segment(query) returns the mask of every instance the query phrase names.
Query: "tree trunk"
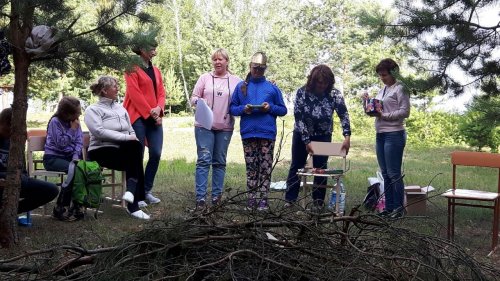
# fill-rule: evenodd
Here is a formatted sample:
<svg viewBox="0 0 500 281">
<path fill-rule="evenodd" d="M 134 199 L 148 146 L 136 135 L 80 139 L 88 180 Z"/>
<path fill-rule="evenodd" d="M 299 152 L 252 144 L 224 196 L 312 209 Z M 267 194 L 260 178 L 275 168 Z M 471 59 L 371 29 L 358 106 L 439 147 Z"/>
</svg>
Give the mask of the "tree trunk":
<svg viewBox="0 0 500 281">
<path fill-rule="evenodd" d="M 24 0 L 11 1 L 11 16 L 9 28 L 9 39 L 13 46 L 13 54 L 15 74 L 14 93 L 14 99 L 12 107 L 12 124 L 8 165 L 7 170 L 7 174 L 0 213 L 0 245 L 3 247 L 10 247 L 14 246 L 18 239 L 17 232 L 17 212 L 21 182 L 21 175 L 25 167 L 24 158 L 26 135 L 26 116 L 28 104 L 27 102 L 28 70 L 30 63 L 30 58 L 24 49 L 26 39 L 31 32 L 33 19 L 34 6 L 29 5 L 25 5 Z"/>
<path fill-rule="evenodd" d="M 187 88 L 187 84 L 184 73 L 183 68 L 183 56 L 181 42 L 182 42 L 182 38 L 180 30 L 179 8 L 179 6 L 176 0 L 171 1 L 173 5 L 172 9 L 174 13 L 175 22 L 176 30 L 177 44 L 179 63 L 179 68 L 183 83 L 183 88 L 187 103 L 187 108 L 191 111 L 189 112 L 193 113 L 193 109 L 190 105 L 189 100 L 189 94 Z"/>
</svg>

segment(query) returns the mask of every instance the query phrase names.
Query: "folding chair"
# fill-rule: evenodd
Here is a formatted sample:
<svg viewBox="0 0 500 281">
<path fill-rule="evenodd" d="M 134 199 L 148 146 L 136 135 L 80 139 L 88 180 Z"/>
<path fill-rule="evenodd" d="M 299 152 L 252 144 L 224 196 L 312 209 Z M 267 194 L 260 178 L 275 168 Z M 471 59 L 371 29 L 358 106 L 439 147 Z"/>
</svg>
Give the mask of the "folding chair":
<svg viewBox="0 0 500 281">
<path fill-rule="evenodd" d="M 493 220 L 492 239 L 491 252 L 487 255 L 489 256 L 496 250 L 498 243 L 498 236 L 500 208 L 500 154 L 462 151 L 456 151 L 451 153 L 451 161 L 453 166 L 452 175 L 452 189 L 449 190 L 441 195 L 447 198 L 448 202 L 448 220 L 447 235 L 448 239 L 453 240 L 454 238 L 455 212 L 455 206 L 460 206 L 484 208 L 493 209 Z M 457 175 L 457 166 L 470 166 L 481 167 L 498 168 L 499 172 L 498 179 L 498 186 L 496 192 L 492 192 L 479 190 L 457 189 L 457 185 L 456 181 Z M 488 205 L 465 203 L 467 200 L 487 202 Z"/>
<path fill-rule="evenodd" d="M 110 198 L 112 201 L 121 202 L 122 207 L 125 207 L 125 202 L 121 198 L 126 189 L 126 172 L 121 170 L 121 182 L 119 179 L 117 170 L 110 169 L 103 167 L 103 171 L 102 175 L 104 176 L 105 180 L 102 186 L 105 187 L 111 187 L 112 193 Z M 89 132 L 83 132 L 83 147 L 82 149 L 83 159 L 86 160 L 88 159 L 88 149 L 90 142 L 90 136 Z M 116 197 L 115 187 L 121 187 L 121 193 Z"/>
<path fill-rule="evenodd" d="M 302 202 L 303 207 L 305 208 L 308 191 L 314 187 L 319 188 L 336 188 L 337 195 L 340 195 L 341 190 L 340 183 L 341 178 L 344 177 L 348 169 L 347 164 L 346 154 L 345 150 L 342 150 L 342 143 L 319 142 L 313 141 L 311 143 L 314 152 L 308 160 L 308 163 L 304 169 L 300 169 L 297 174 L 301 181 L 304 198 Z M 341 157 L 341 162 L 340 168 L 329 169 L 325 170 L 317 169 L 312 168 L 312 155 Z M 332 185 L 317 185 L 313 184 L 313 181 L 308 181 L 308 177 L 324 177 L 328 179 L 332 179 L 335 183 Z M 336 196 L 335 214 L 341 215 L 339 211 L 339 204 L 340 196 Z"/>
</svg>

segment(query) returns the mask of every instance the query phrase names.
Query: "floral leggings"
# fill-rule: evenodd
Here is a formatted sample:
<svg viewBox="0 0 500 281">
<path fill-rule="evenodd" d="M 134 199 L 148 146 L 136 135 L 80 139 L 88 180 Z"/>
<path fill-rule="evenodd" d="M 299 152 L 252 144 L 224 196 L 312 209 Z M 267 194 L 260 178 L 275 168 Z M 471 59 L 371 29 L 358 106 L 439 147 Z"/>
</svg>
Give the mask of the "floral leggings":
<svg viewBox="0 0 500 281">
<path fill-rule="evenodd" d="M 250 138 L 248 139 L 243 139 L 243 146 L 246 165 L 247 183 L 247 188 L 249 192 L 249 197 L 252 199 L 256 198 L 263 199 L 267 199 L 271 180 L 271 176 L 273 164 L 274 140 L 258 138 Z"/>
</svg>

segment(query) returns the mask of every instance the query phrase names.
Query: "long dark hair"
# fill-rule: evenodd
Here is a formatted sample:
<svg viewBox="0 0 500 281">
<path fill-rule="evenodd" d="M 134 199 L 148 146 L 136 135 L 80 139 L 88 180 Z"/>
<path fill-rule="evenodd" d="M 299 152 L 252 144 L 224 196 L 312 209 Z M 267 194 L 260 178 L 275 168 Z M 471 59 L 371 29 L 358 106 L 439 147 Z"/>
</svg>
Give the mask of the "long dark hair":
<svg viewBox="0 0 500 281">
<path fill-rule="evenodd" d="M 60 101 L 58 104 L 57 110 L 52 117 L 57 117 L 59 120 L 67 122 L 71 121 L 73 120 L 69 120 L 71 116 L 75 115 L 79 111 L 81 111 L 81 106 L 80 102 L 77 98 L 69 96 L 64 96 Z"/>
<path fill-rule="evenodd" d="M 331 69 L 327 65 L 321 64 L 316 66 L 311 70 L 311 71 L 307 78 L 306 89 L 307 92 L 312 92 L 315 90 L 316 84 L 320 79 L 327 82 L 328 84 L 327 90 L 326 93 L 330 93 L 332 90 L 335 83 L 335 78 L 333 73 Z"/>
<path fill-rule="evenodd" d="M 0 124 L 7 127 L 11 127 L 12 113 L 12 108 L 4 108 L 0 113 Z"/>
<path fill-rule="evenodd" d="M 244 96 L 248 95 L 247 94 L 247 88 L 249 81 L 251 77 L 251 72 L 249 72 L 246 77 L 243 84 L 242 83 L 241 90 Z"/>
</svg>

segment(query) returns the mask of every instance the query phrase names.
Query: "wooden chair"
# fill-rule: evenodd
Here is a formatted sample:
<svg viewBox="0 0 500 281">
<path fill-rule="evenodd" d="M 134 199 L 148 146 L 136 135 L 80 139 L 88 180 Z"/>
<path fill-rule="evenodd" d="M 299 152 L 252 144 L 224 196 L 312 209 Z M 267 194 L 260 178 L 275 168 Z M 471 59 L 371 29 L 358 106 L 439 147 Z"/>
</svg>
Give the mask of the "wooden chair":
<svg viewBox="0 0 500 281">
<path fill-rule="evenodd" d="M 326 170 L 324 174 L 307 167 L 312 167 L 312 156 L 309 157 L 306 168 L 299 170 L 297 174 L 300 179 L 303 192 L 303 198 L 302 205 L 305 209 L 307 195 L 308 191 L 312 189 L 312 187 L 329 188 L 336 188 L 336 192 L 338 196 L 336 196 L 336 205 L 335 213 L 340 214 L 339 210 L 340 188 L 340 181 L 342 177 L 344 177 L 348 169 L 347 164 L 346 154 L 345 150 L 341 150 L 342 144 L 340 143 L 320 142 L 312 141 L 311 144 L 315 155 L 341 158 L 342 163 L 341 163 L 339 168 Z M 312 181 L 307 180 L 311 177 L 325 177 L 334 181 L 334 184 L 328 184 L 321 186 L 314 185 Z"/>
<path fill-rule="evenodd" d="M 104 176 L 105 180 L 102 186 L 105 187 L 111 187 L 112 192 L 110 200 L 120 202 L 124 208 L 125 204 L 121 198 L 126 189 L 126 175 L 125 171 L 121 171 L 121 180 L 118 176 L 118 171 L 112 169 L 104 168 L 103 166 L 103 171 L 102 175 Z M 83 132 L 83 160 L 87 160 L 88 149 L 90 142 L 90 136 L 89 132 Z M 115 187 L 121 187 L 120 194 L 119 192 L 118 197 L 116 193 Z"/>
<path fill-rule="evenodd" d="M 29 177 L 36 178 L 43 177 L 44 181 L 48 181 L 48 178 L 57 178 L 56 184 L 60 187 L 64 181 L 65 172 L 48 171 L 43 168 L 43 160 L 34 157 L 36 153 L 43 153 L 46 140 L 46 130 L 40 130 L 31 130 L 27 131 L 27 169 Z M 47 211 L 46 204 L 43 207 L 43 214 L 46 215 Z"/>
<path fill-rule="evenodd" d="M 448 202 L 448 222 L 447 233 L 448 239 L 454 240 L 455 206 L 463 206 L 493 209 L 493 219 L 492 240 L 491 251 L 488 256 L 492 254 L 496 249 L 498 242 L 499 217 L 500 213 L 500 154 L 462 151 L 456 151 L 451 154 L 451 161 L 453 166 L 452 175 L 452 188 L 443 194 L 441 195 L 447 198 Z M 492 192 L 479 190 L 457 189 L 457 185 L 456 181 L 457 175 L 457 166 L 468 166 L 483 167 L 498 168 L 499 172 L 498 179 L 498 186 L 496 192 Z M 467 200 L 488 202 L 488 205 L 465 203 Z"/>
<path fill-rule="evenodd" d="M 43 167 L 43 159 L 37 159 L 34 157 L 35 153 L 44 152 L 44 148 L 46 140 L 46 136 L 32 135 L 28 132 L 27 145 L 27 165 L 28 175 L 34 178 L 43 177 L 46 182 L 49 177 L 53 177 L 58 178 L 57 185 L 61 185 L 64 180 L 65 172 L 46 171 Z"/>
</svg>

